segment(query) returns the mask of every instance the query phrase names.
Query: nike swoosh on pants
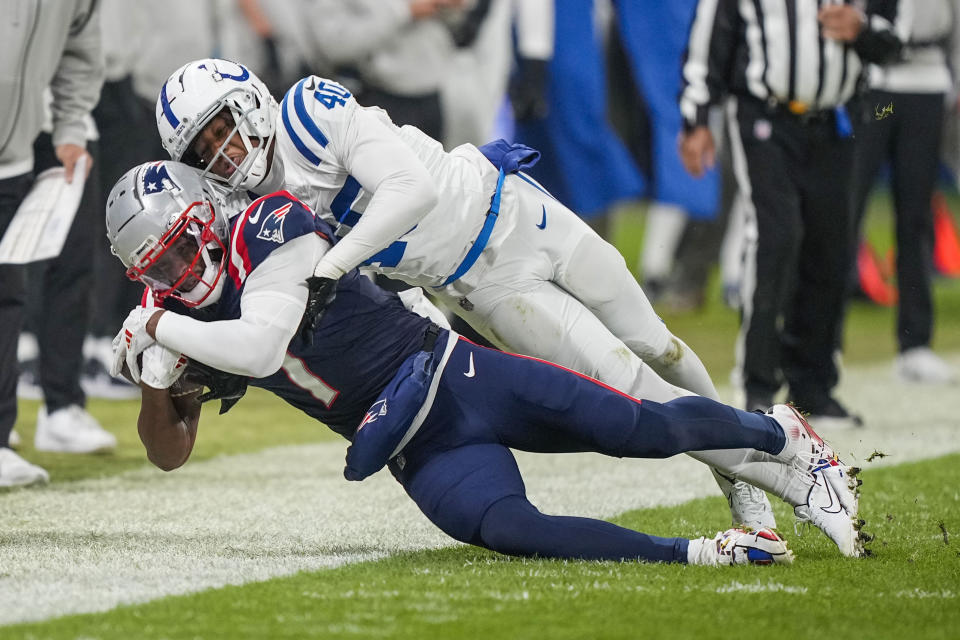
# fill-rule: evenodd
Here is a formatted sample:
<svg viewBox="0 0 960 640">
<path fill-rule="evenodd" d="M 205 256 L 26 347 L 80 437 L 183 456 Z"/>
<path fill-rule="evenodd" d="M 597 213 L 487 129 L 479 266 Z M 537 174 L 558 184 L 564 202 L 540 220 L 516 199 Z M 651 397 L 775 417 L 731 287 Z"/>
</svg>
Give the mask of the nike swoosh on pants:
<svg viewBox="0 0 960 640">
<path fill-rule="evenodd" d="M 475 377 L 475 370 L 474 366 L 473 353 L 470 353 L 469 360 L 469 364 L 468 371 L 464 372 L 465 377 Z"/>
<path fill-rule="evenodd" d="M 536 225 L 539 229 L 545 229 L 547 223 L 545 205 L 542 205 L 542 219 L 540 223 Z"/>
</svg>

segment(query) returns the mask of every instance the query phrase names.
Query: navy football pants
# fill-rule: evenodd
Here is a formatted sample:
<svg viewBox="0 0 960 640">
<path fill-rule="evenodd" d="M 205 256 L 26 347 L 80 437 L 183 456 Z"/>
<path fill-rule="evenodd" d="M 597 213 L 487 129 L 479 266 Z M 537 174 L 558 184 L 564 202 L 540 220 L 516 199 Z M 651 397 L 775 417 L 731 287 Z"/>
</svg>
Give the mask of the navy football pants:
<svg viewBox="0 0 960 640">
<path fill-rule="evenodd" d="M 512 555 L 592 559 L 638 559 L 652 561 L 686 561 L 687 539 L 650 536 L 594 519 L 542 515 L 526 498 L 524 484 L 510 448 L 535 452 L 595 452 L 618 457 L 666 457 L 692 450 L 751 448 L 777 454 L 785 444 L 783 431 L 771 417 L 737 410 L 704 397 L 692 396 L 662 404 L 637 400 L 590 378 L 550 363 L 480 347 L 460 338 L 443 372 L 431 411 L 413 439 L 390 464 L 391 470 L 427 517 L 454 539 Z"/>
</svg>

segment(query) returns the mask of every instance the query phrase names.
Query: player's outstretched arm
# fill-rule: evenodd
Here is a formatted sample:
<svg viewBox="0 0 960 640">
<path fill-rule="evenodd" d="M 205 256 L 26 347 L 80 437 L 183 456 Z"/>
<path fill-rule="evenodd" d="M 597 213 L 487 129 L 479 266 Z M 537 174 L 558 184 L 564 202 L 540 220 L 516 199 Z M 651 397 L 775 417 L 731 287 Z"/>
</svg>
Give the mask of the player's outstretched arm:
<svg viewBox="0 0 960 640">
<path fill-rule="evenodd" d="M 154 464 L 165 471 L 170 471 L 183 465 L 190 456 L 195 441 L 201 408 L 201 404 L 197 400 L 202 387 L 186 383 L 176 385 L 168 389 L 156 389 L 142 383 L 141 408 L 138 420 L 138 433 L 146 449 L 148 459 Z"/>
</svg>

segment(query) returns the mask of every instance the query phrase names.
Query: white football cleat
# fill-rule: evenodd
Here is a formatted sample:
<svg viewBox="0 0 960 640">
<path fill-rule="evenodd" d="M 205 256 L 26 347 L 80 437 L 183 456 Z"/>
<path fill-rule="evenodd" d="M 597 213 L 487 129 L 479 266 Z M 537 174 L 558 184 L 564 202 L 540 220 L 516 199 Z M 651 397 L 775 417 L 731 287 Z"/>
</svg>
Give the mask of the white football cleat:
<svg viewBox="0 0 960 640">
<path fill-rule="evenodd" d="M 748 483 L 729 476 L 724 475 L 715 469 L 710 468 L 730 508 L 733 527 L 744 526 L 757 530 L 767 528 L 772 529 L 776 527 L 776 521 L 768 497 L 764 491 Z"/>
<path fill-rule="evenodd" d="M 28 486 L 38 484 L 46 484 L 49 480 L 49 475 L 43 468 L 29 463 L 9 448 L 0 447 L 0 487 Z"/>
<path fill-rule="evenodd" d="M 794 559 L 793 553 L 788 547 L 786 541 L 771 529 L 762 529 L 754 531 L 738 528 L 733 528 L 717 534 L 713 539 L 702 538 L 691 540 L 688 549 L 688 563 L 702 565 L 727 565 L 750 564 L 763 565 L 792 563 Z"/>
<path fill-rule="evenodd" d="M 873 538 L 860 530 L 864 522 L 858 517 L 860 480 L 856 478 L 859 468 L 845 466 L 837 458 L 822 460 L 820 466 L 808 474 L 810 486 L 805 504 L 796 505 L 794 510 L 799 523 L 809 522 L 821 530 L 836 544 L 843 555 L 850 557 L 861 557 L 867 554 L 864 544 Z"/>
<path fill-rule="evenodd" d="M 45 405 L 41 407 L 38 413 L 35 437 L 35 448 L 40 451 L 71 453 L 90 453 L 112 451 L 116 446 L 116 439 L 113 434 L 103 429 L 91 415 L 78 405 L 72 405 L 48 414 Z"/>
<path fill-rule="evenodd" d="M 810 425 L 794 407 L 784 404 L 776 404 L 767 413 L 779 423 L 786 435 L 786 443 L 782 451 L 774 456 L 779 461 L 785 464 L 792 464 L 804 471 L 812 470 L 820 460 L 829 459 L 834 457 L 832 449 L 816 433 Z"/>
<path fill-rule="evenodd" d="M 859 487 L 861 483 L 856 477 L 859 468 L 843 465 L 830 446 L 823 441 L 799 412 L 790 405 L 775 405 L 769 413 L 781 424 L 787 436 L 787 443 L 782 452 L 775 457 L 788 467 L 784 472 L 789 478 L 789 494 L 797 495 L 798 488 L 802 497 L 792 505 L 799 522 L 808 522 L 820 529 L 836 544 L 843 555 L 851 557 L 867 555 L 863 544 L 872 538 L 859 530 L 864 523 L 859 518 Z"/>
<path fill-rule="evenodd" d="M 11 429 L 9 434 L 8 441 L 9 448 L 14 449 L 18 449 L 22 443 L 22 439 L 19 434 L 15 429 Z"/>
</svg>

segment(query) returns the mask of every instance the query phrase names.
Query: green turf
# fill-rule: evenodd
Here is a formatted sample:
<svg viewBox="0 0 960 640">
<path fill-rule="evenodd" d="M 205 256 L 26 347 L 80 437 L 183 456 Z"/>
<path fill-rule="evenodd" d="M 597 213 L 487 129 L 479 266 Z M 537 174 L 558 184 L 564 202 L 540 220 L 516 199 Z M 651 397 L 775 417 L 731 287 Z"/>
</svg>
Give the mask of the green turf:
<svg viewBox="0 0 960 640">
<path fill-rule="evenodd" d="M 846 559 L 815 529 L 800 537 L 787 533 L 798 558 L 794 566 L 713 568 L 605 562 L 572 562 L 511 559 L 468 547 L 404 554 L 384 560 L 165 599 L 97 614 L 71 616 L 42 623 L 4 627 L 0 633 L 4 638 L 304 638 L 316 637 L 395 638 L 718 638 L 753 637 L 956 638 L 960 622 L 960 495 L 960 454 L 929 461 L 864 472 L 862 512 L 876 538 L 871 559 Z M 723 520 L 727 509 L 722 499 L 704 498 L 679 506 L 629 512 L 615 522 L 657 534 L 706 535 L 702 523 Z M 782 508 L 777 514 L 782 524 L 790 521 Z"/>
<path fill-rule="evenodd" d="M 205 460 L 217 455 L 248 452 L 283 444 L 299 444 L 340 438 L 321 424 L 262 390 L 252 388 L 244 398 L 240 409 L 220 417 L 213 403 L 205 405 L 196 446 L 190 460 Z M 116 401 L 91 400 L 87 408 L 102 424 L 118 437 L 118 447 L 114 453 L 90 456 L 37 452 L 32 446 L 39 402 L 21 400 L 19 404 L 20 417 L 16 426 L 25 443 L 20 452 L 29 460 L 48 469 L 52 481 L 59 482 L 112 475 L 147 464 L 145 452 L 137 434 L 136 424 L 140 400 Z"/>
</svg>

